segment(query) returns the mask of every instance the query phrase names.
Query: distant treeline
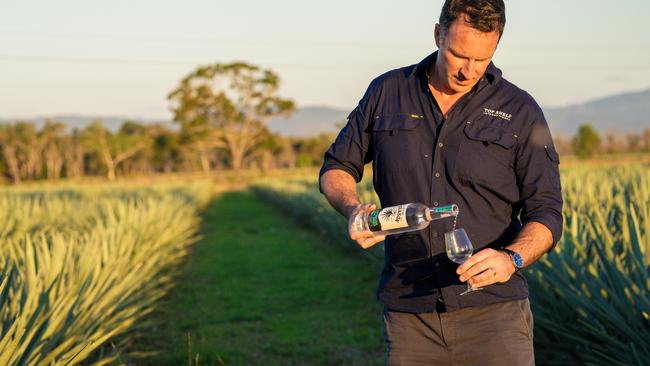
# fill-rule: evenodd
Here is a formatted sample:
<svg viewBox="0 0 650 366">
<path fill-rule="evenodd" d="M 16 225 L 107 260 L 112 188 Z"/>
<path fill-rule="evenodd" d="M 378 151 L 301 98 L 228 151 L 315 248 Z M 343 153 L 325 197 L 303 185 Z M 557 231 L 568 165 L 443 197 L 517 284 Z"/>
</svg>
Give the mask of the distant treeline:
<svg viewBox="0 0 650 366">
<path fill-rule="evenodd" d="M 64 123 L 49 121 L 39 130 L 30 121 L 0 125 L 0 176 L 14 183 L 24 180 L 70 178 L 105 175 L 110 181 L 120 175 L 202 171 L 207 173 L 216 170 L 228 169 L 257 168 L 263 170 L 273 168 L 318 165 L 325 149 L 333 137 L 324 135 L 312 138 L 297 139 L 287 138 L 271 133 L 265 125 L 272 116 L 289 115 L 294 109 L 294 101 L 278 97 L 279 78 L 270 70 L 240 62 L 226 64 L 216 64 L 200 67 L 186 76 L 167 97 L 176 123 L 181 126 L 177 132 L 158 124 L 146 125 L 133 121 L 125 121 L 117 132 L 111 132 L 98 121 L 83 128 L 68 132 Z"/>
<path fill-rule="evenodd" d="M 201 171 L 207 173 L 217 170 L 250 168 L 262 170 L 320 165 L 325 151 L 335 138 L 334 134 L 323 134 L 310 138 L 288 138 L 270 132 L 265 123 L 272 117 L 291 114 L 295 108 L 293 100 L 278 97 L 279 77 L 270 70 L 240 62 L 226 64 L 216 64 L 200 67 L 186 76 L 167 97 L 176 123 L 181 127 L 176 132 L 160 124 L 147 125 L 133 121 L 125 121 L 117 132 L 110 132 L 99 120 L 81 129 L 68 130 L 63 122 L 47 121 L 39 131 L 32 122 L 18 122 L 0 125 L 0 178 L 15 183 L 25 180 L 71 178 L 103 175 L 111 180 L 119 176 L 138 175 L 154 173 L 189 172 Z M 556 144 L 561 153 L 588 156 L 601 153 L 636 152 L 650 152 L 650 128 L 638 135 L 630 134 L 623 136 L 609 134 L 603 139 L 588 125 L 583 125 L 574 139 L 556 137 Z"/>
<path fill-rule="evenodd" d="M 189 132 L 184 130 L 174 131 L 161 124 L 144 124 L 133 121 L 125 121 L 117 132 L 110 132 L 99 120 L 83 128 L 69 131 L 64 123 L 50 120 L 39 130 L 30 122 L 18 122 L 0 125 L 0 176 L 6 181 L 17 183 L 24 180 L 75 178 L 86 176 L 105 176 L 110 179 L 120 176 L 144 175 L 154 173 L 193 172 L 238 169 L 242 168 L 265 170 L 276 168 L 319 166 L 322 162 L 324 152 L 335 138 L 335 134 L 323 134 L 307 138 L 286 137 L 272 133 L 263 125 L 256 133 L 255 142 L 246 148 L 238 165 L 234 167 L 231 152 L 222 144 L 198 145 Z M 600 154 L 650 152 L 650 128 L 638 134 L 631 133 L 620 135 L 610 133 L 602 137 L 588 124 L 581 127 L 577 135 L 571 138 L 557 137 L 555 142 L 560 153 L 588 157 Z"/>
<path fill-rule="evenodd" d="M 228 150 L 217 146 L 201 149 L 189 137 L 185 131 L 174 131 L 160 124 L 143 124 L 133 121 L 125 121 L 117 132 L 111 132 L 97 121 L 80 130 L 76 129 L 68 132 L 65 124 L 57 121 L 47 121 L 39 131 L 32 122 L 18 122 L 0 125 L 0 175 L 7 181 L 17 183 L 24 180 L 75 178 L 86 176 L 104 176 L 112 180 L 117 176 L 128 176 L 155 173 L 192 172 L 233 169 L 231 157 Z M 299 167 L 320 165 L 325 151 L 335 136 L 329 133 L 309 138 L 290 138 L 271 133 L 264 127 L 256 138 L 257 143 L 245 151 L 238 168 L 266 169 Z"/>
<path fill-rule="evenodd" d="M 626 153 L 650 153 L 650 128 L 647 128 L 643 131 L 639 133 L 618 133 L 610 130 L 601 136 L 589 123 L 580 126 L 576 135 L 572 137 L 555 136 L 555 141 L 556 147 L 561 154 L 576 155 L 581 158 L 585 158 L 600 155 Z"/>
</svg>

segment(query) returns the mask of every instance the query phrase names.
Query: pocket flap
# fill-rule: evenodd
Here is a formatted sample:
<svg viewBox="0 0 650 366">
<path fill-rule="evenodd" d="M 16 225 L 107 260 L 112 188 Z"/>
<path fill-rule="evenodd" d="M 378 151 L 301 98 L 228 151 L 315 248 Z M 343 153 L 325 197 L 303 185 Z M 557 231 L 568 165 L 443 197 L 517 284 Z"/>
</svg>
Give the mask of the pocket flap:
<svg viewBox="0 0 650 366">
<path fill-rule="evenodd" d="M 468 121 L 464 129 L 464 131 L 467 137 L 473 140 L 496 144 L 504 148 L 508 149 L 515 145 L 518 137 L 517 133 L 509 128 L 497 127 L 485 124 L 476 123 Z"/>
<path fill-rule="evenodd" d="M 423 116 L 415 114 L 395 114 L 393 115 L 376 116 L 373 127 L 373 131 L 382 131 L 405 130 L 410 130 L 416 128 L 423 120 Z"/>
</svg>

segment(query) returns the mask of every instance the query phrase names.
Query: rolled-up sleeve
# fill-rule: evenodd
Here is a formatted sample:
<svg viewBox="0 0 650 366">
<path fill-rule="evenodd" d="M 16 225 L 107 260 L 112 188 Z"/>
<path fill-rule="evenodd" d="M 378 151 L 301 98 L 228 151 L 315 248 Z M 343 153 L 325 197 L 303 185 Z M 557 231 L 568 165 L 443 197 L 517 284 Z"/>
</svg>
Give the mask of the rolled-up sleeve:
<svg viewBox="0 0 650 366">
<path fill-rule="evenodd" d="M 553 248 L 561 238 L 563 222 L 562 211 L 563 200 L 562 199 L 559 169 L 559 157 L 552 140 L 550 131 L 541 109 L 537 106 L 532 116 L 533 121 L 522 134 L 522 139 L 517 152 L 516 171 L 520 193 L 520 202 L 522 206 L 520 217 L 523 224 L 530 222 L 538 222 L 546 226 L 553 234 Z"/>
<path fill-rule="evenodd" d="M 369 131 L 369 127 L 372 117 L 372 101 L 375 90 L 375 84 L 373 81 L 356 108 L 349 114 L 346 125 L 339 133 L 336 139 L 325 153 L 324 157 L 324 161 L 320 171 L 319 180 L 326 171 L 334 169 L 344 170 L 354 177 L 357 182 L 360 182 L 363 176 L 364 165 L 371 161 L 370 144 L 371 135 Z"/>
</svg>

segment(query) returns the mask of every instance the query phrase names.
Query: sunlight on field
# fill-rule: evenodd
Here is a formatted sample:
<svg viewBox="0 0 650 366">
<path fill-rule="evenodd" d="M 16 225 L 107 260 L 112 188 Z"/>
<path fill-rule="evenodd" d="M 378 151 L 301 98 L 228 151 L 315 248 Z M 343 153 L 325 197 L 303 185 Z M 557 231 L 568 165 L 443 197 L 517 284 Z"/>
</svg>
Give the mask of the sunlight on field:
<svg viewBox="0 0 650 366">
<path fill-rule="evenodd" d="M 249 187 L 258 197 L 279 207 L 302 225 L 352 252 L 362 253 L 378 270 L 384 262 L 381 244 L 364 251 L 348 240 L 345 220 L 332 209 L 317 189 L 318 169 L 269 171 L 266 175 L 255 171 L 227 172 L 207 177 L 203 175 L 176 175 L 147 177 L 106 183 L 100 180 L 66 181 L 55 183 L 33 183 L 0 188 L 0 364 L 47 364 L 51 362 L 93 362 L 96 366 L 120 361 L 121 351 L 130 347 L 159 301 L 169 290 L 191 244 L 197 240 L 201 213 L 215 193 Z M 531 298 L 536 324 L 535 342 L 538 361 L 548 364 L 607 363 L 641 365 L 650 364 L 650 246 L 650 165 L 637 163 L 611 165 L 593 161 L 585 164 L 564 164 L 561 170 L 563 187 L 565 224 L 563 237 L 557 248 L 525 272 L 531 288 Z M 359 187 L 363 202 L 379 202 L 372 188 L 372 171 L 367 170 Z"/>
<path fill-rule="evenodd" d="M 200 220 L 199 213 L 210 199 L 212 185 L 205 181 L 186 186 L 167 184 L 150 186 L 134 184 L 124 186 L 67 184 L 55 187 L 44 185 L 0 188 L 0 262 L 2 266 L 0 281 L 0 365 L 74 364 L 87 360 L 99 365 L 114 361 L 137 329 L 138 321 L 151 311 L 156 301 L 166 293 L 178 264 L 188 252 L 189 245 L 197 239 L 196 233 Z"/>
<path fill-rule="evenodd" d="M 650 166 L 638 164 L 622 164 L 612 167 L 599 167 L 597 161 L 590 164 L 577 164 L 561 169 L 563 186 L 565 227 L 563 237 L 556 249 L 527 271 L 531 292 L 532 307 L 536 317 L 535 336 L 537 359 L 553 364 L 591 363 L 604 364 L 616 360 L 616 364 L 650 365 L 650 279 L 648 271 L 650 265 Z M 259 196 L 274 203 L 337 243 L 356 249 L 357 245 L 348 240 L 345 220 L 329 206 L 318 190 L 316 176 L 304 176 L 288 180 L 266 179 L 253 186 Z M 372 190 L 371 172 L 366 172 L 360 194 L 364 202 L 378 202 Z M 383 257 L 381 251 L 374 247 L 364 253 L 380 266 Z"/>
</svg>

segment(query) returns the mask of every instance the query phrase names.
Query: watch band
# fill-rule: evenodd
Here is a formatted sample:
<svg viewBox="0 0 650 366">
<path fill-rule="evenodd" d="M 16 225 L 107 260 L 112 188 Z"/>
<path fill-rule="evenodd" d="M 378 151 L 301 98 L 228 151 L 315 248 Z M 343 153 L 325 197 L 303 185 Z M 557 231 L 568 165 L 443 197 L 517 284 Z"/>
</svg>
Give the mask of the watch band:
<svg viewBox="0 0 650 366">
<path fill-rule="evenodd" d="M 507 248 L 501 248 L 501 250 L 507 253 L 510 257 L 515 268 L 515 272 L 516 272 L 520 270 L 524 267 L 524 263 L 523 259 L 520 254 L 514 251 Z"/>
</svg>

